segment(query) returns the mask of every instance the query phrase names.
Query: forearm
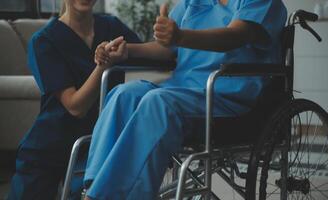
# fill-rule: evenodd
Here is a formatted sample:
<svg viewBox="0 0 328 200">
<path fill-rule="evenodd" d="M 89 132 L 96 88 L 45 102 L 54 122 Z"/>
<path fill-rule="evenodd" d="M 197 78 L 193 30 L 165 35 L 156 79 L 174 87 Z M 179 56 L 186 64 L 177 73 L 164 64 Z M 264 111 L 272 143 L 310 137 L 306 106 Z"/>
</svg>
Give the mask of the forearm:
<svg viewBox="0 0 328 200">
<path fill-rule="evenodd" d="M 256 23 L 240 20 L 235 20 L 230 23 L 227 27 L 208 29 L 209 30 L 194 30 L 180 29 L 174 21 L 170 19 L 165 15 L 161 15 L 156 19 L 156 23 L 154 26 L 154 35 L 157 42 L 164 46 L 168 46 L 175 45 L 180 47 L 201 50 L 215 51 L 220 52 L 224 52 L 232 50 L 243 46 L 247 44 L 267 44 L 270 40 L 269 36 L 262 26 Z"/>
<path fill-rule="evenodd" d="M 188 48 L 213 51 L 222 52 L 229 51 L 240 47 L 244 45 L 248 42 L 247 36 L 242 34 L 239 30 L 232 28 L 221 28 L 223 29 L 200 30 L 181 30 L 177 42 L 177 46 Z"/>
<path fill-rule="evenodd" d="M 128 44 L 129 57 L 132 58 L 145 58 L 157 60 L 170 60 L 174 59 L 175 56 L 171 49 L 164 47 L 156 42 L 147 42 L 149 43 L 137 44 Z"/>
<path fill-rule="evenodd" d="M 101 77 L 104 70 L 103 68 L 97 66 L 86 81 L 79 89 L 75 89 L 74 87 L 66 89 L 58 94 L 57 98 L 58 97 L 64 106 L 72 115 L 78 117 L 84 117 L 96 101 L 98 98 L 100 89 Z"/>
</svg>

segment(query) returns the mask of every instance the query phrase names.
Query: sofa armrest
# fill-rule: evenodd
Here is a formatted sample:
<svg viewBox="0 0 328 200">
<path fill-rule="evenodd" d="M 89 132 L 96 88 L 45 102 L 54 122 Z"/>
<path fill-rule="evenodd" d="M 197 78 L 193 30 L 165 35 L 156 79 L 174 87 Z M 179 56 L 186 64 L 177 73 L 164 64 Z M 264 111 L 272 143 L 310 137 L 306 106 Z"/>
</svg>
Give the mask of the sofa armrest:
<svg viewBox="0 0 328 200">
<path fill-rule="evenodd" d="M 25 99 L 36 100 L 40 99 L 40 94 L 39 89 L 33 77 L 34 76 L 29 76 L 23 75 L 25 76 L 0 76 L 0 98 L 3 99 Z"/>
</svg>

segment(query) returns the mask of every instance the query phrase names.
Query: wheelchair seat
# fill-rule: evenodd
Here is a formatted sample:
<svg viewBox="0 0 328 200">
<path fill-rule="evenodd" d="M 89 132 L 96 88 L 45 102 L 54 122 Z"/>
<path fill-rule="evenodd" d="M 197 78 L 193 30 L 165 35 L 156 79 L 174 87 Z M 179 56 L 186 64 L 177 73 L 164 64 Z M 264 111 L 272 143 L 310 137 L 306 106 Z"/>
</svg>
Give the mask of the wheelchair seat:
<svg viewBox="0 0 328 200">
<path fill-rule="evenodd" d="M 237 145 L 246 145 L 254 143 L 259 135 L 263 126 L 265 119 L 261 117 L 257 110 L 253 110 L 249 112 L 238 117 L 215 117 L 213 120 L 213 124 L 212 128 L 215 130 L 212 136 L 212 146 L 215 148 L 226 146 Z M 197 117 L 190 119 L 190 124 L 192 124 L 190 128 L 192 130 L 190 134 L 186 137 L 183 145 L 189 147 L 197 149 L 202 149 L 205 142 L 203 136 L 205 129 L 205 123 L 203 117 Z M 247 132 L 244 131 L 247 130 Z"/>
<path fill-rule="evenodd" d="M 229 146 L 248 145 L 252 145 L 256 143 L 267 121 L 277 109 L 279 107 L 285 102 L 288 97 L 283 90 L 284 79 L 277 78 L 271 79 L 270 83 L 263 90 L 256 103 L 250 111 L 239 116 L 223 117 L 213 117 L 212 130 L 214 131 L 212 135 L 212 145 L 214 149 Z M 203 149 L 204 143 L 205 122 L 204 117 L 191 117 L 187 120 L 188 134 L 184 142 L 184 146 L 190 147 L 198 150 Z"/>
</svg>

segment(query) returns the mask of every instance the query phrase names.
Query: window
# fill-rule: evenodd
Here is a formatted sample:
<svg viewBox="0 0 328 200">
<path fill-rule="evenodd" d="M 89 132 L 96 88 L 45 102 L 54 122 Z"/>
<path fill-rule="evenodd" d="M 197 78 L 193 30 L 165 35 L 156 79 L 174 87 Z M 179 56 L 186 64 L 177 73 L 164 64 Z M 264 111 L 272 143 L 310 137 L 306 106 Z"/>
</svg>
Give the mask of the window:
<svg viewBox="0 0 328 200">
<path fill-rule="evenodd" d="M 59 12 L 61 8 L 61 0 L 41 0 L 41 12 L 53 13 L 54 12 Z"/>
<path fill-rule="evenodd" d="M 21 18 L 47 18 L 51 17 L 54 13 L 59 13 L 61 6 L 63 0 L 0 0 L 0 19 L 9 19 L 13 20 Z M 96 4 L 94 8 L 94 12 L 99 13 L 104 13 L 105 11 L 104 5 L 106 0 L 97 0 Z"/>
<path fill-rule="evenodd" d="M 62 3 L 62 0 L 41 0 L 41 12 L 44 13 L 52 13 L 56 12 L 56 13 L 60 12 Z M 104 0 L 97 0 L 96 4 L 94 8 L 94 11 L 99 13 L 103 13 L 104 11 Z"/>
<path fill-rule="evenodd" d="M 15 12 L 21 12 L 26 10 L 27 8 L 26 1 L 20 0 L 1 0 L 1 2 L 0 11 Z"/>
</svg>

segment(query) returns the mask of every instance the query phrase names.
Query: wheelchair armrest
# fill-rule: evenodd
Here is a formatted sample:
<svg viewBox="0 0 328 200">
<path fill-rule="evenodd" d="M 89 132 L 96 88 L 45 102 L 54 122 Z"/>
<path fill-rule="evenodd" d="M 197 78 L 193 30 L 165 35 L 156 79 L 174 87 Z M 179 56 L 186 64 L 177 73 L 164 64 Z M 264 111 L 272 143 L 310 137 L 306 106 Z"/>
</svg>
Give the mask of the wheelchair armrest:
<svg viewBox="0 0 328 200">
<path fill-rule="evenodd" d="M 110 69 L 116 68 L 113 70 L 126 71 L 171 71 L 176 67 L 176 63 L 174 60 L 166 61 L 156 60 L 152 59 L 136 58 L 131 58 L 119 64 Z"/>
<path fill-rule="evenodd" d="M 287 72 L 286 68 L 281 64 L 271 64 L 263 63 L 265 64 L 253 63 L 249 63 L 245 64 L 241 63 L 232 63 L 230 64 L 222 64 L 220 70 L 220 75 L 223 76 L 284 76 L 288 73 Z"/>
<path fill-rule="evenodd" d="M 214 84 L 218 77 L 223 76 L 287 76 L 287 69 L 281 64 L 266 64 L 252 63 L 244 64 L 242 63 L 238 64 L 232 63 L 230 64 L 222 64 L 220 69 L 215 71 L 211 73 L 207 81 L 206 92 L 206 137 L 205 141 L 206 141 L 205 147 L 207 152 L 211 152 L 211 136 L 212 132 L 211 127 L 212 127 L 213 109 Z"/>
<path fill-rule="evenodd" d="M 136 58 L 132 58 L 134 59 L 129 59 L 110 68 L 104 71 L 101 82 L 100 103 L 100 107 L 99 111 L 101 112 L 105 98 L 109 88 L 108 87 L 108 82 L 111 78 L 111 77 L 114 73 L 115 72 L 122 72 L 124 77 L 125 76 L 125 72 L 132 71 L 163 71 L 161 72 L 168 71 L 172 71 L 176 66 L 176 62 L 174 61 L 162 61 L 150 59 Z M 116 85 L 120 83 L 118 80 L 116 83 Z"/>
</svg>

